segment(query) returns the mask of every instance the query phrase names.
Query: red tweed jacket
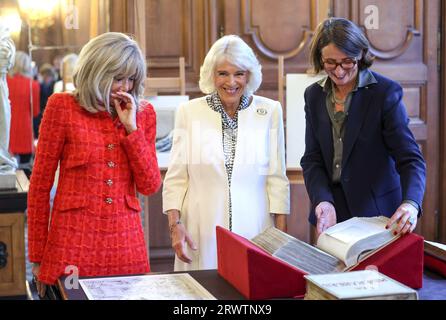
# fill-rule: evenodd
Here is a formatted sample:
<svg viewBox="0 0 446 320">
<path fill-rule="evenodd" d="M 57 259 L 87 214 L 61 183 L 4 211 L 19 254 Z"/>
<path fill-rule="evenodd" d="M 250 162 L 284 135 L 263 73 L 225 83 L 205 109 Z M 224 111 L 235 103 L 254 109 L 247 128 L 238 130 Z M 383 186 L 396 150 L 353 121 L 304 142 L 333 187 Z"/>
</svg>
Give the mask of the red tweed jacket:
<svg viewBox="0 0 446 320">
<path fill-rule="evenodd" d="M 92 276 L 145 273 L 150 271 L 140 216 L 141 207 L 136 196 L 136 191 L 147 195 L 155 192 L 160 186 L 160 174 L 156 157 L 155 144 L 156 116 L 152 106 L 146 102 L 142 102 L 137 117 L 137 130 L 127 136 L 125 129 L 118 119 L 113 120 L 107 112 L 90 113 L 81 107 L 69 93 L 53 94 L 48 101 L 41 125 L 35 163 L 32 174 L 28 198 L 29 260 L 40 264 L 39 280 L 51 285 L 64 273 L 67 266 L 77 266 L 80 276 Z M 53 207 L 50 215 L 49 195 L 59 161 L 60 165 L 59 181 Z"/>
</svg>

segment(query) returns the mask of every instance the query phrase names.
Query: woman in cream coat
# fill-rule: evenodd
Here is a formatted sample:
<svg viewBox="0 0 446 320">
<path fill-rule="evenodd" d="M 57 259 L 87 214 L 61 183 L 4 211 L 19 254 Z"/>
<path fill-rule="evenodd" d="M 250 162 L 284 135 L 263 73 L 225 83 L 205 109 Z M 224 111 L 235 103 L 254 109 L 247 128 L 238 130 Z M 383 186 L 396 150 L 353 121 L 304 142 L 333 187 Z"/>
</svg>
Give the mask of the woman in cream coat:
<svg viewBox="0 0 446 320">
<path fill-rule="evenodd" d="M 289 212 L 289 183 L 286 176 L 282 109 L 279 102 L 253 95 L 260 85 L 262 77 L 260 65 L 251 48 L 238 36 L 228 35 L 218 40 L 209 51 L 200 72 L 200 88 L 207 96 L 192 100 L 180 107 L 177 113 L 170 164 L 164 181 L 163 198 L 163 211 L 168 215 L 170 234 L 176 254 L 175 270 L 217 269 L 216 225 L 220 225 L 249 239 L 273 225 L 286 232 L 286 216 Z"/>
</svg>

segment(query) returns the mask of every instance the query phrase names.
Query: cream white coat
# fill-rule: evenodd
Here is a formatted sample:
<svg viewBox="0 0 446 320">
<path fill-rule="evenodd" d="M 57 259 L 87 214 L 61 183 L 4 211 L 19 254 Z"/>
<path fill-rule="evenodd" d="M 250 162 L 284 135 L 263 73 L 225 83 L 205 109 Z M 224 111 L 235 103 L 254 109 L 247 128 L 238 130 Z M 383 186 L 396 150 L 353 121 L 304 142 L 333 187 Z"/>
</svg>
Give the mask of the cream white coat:
<svg viewBox="0 0 446 320">
<path fill-rule="evenodd" d="M 187 264 L 175 258 L 175 271 L 206 269 L 217 269 L 216 225 L 229 228 L 229 217 L 228 208 L 229 186 L 225 167 L 222 140 L 222 126 L 220 113 L 213 111 L 207 104 L 205 96 L 188 102 L 180 106 L 177 112 L 170 164 L 164 181 L 163 194 L 163 211 L 174 209 L 180 210 L 181 220 L 198 247 L 197 251 L 191 250 L 187 245 L 186 252 L 193 260 L 191 264 Z M 232 213 L 232 231 L 249 239 L 261 232 L 266 228 L 273 225 L 273 213 L 289 214 L 289 183 L 286 175 L 282 108 L 279 102 L 254 95 L 251 104 L 245 109 L 239 111 L 237 143 L 231 185 Z"/>
</svg>

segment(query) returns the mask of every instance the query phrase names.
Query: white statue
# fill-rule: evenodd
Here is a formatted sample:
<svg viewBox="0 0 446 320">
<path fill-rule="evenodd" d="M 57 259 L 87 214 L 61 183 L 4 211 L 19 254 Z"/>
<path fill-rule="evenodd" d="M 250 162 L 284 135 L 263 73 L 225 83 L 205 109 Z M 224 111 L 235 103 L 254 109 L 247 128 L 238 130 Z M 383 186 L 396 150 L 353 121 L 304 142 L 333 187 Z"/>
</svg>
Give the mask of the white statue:
<svg viewBox="0 0 446 320">
<path fill-rule="evenodd" d="M 15 53 L 15 47 L 10 35 L 9 30 L 4 23 L 0 22 L 0 175 L 14 173 L 17 168 L 17 160 L 11 156 L 8 150 L 9 146 L 10 129 L 11 109 L 10 102 L 8 98 L 9 92 L 6 80 L 6 76 L 10 68 L 13 66 Z"/>
</svg>

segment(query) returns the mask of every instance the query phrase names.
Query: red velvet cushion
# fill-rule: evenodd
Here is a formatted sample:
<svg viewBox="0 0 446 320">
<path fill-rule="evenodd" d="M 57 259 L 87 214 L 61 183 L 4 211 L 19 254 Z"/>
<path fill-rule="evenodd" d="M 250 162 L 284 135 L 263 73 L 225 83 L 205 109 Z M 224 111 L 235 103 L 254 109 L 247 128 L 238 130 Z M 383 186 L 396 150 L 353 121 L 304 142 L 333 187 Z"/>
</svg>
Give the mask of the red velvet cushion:
<svg viewBox="0 0 446 320">
<path fill-rule="evenodd" d="M 264 299 L 294 297 L 302 297 L 306 290 L 304 277 L 306 273 L 272 256 L 244 238 L 224 228 L 216 226 L 218 261 L 218 273 L 238 290 L 241 294 L 250 299 Z M 375 266 L 382 273 L 412 288 L 421 288 L 423 271 L 423 238 L 414 234 L 408 234 L 385 247 L 358 265 L 354 270 L 361 270 L 371 265 Z"/>
<path fill-rule="evenodd" d="M 446 277 L 446 262 L 439 259 L 426 253 L 424 255 L 424 265 L 426 268 L 438 273 L 439 274 L 445 277 Z"/>
<path fill-rule="evenodd" d="M 424 245 L 423 238 L 420 236 L 412 233 L 404 236 L 380 250 L 362 262 L 352 270 L 362 270 L 370 266 L 376 266 L 378 271 L 412 288 L 417 289 L 422 287 L 423 271 L 423 259 Z"/>
<path fill-rule="evenodd" d="M 284 298 L 289 297 L 302 297 L 305 293 L 305 279 L 303 278 L 304 272 L 272 256 L 244 238 L 223 228 L 217 226 L 218 269 L 218 273 L 229 282 L 240 292 L 247 298 L 252 299 Z"/>
</svg>

